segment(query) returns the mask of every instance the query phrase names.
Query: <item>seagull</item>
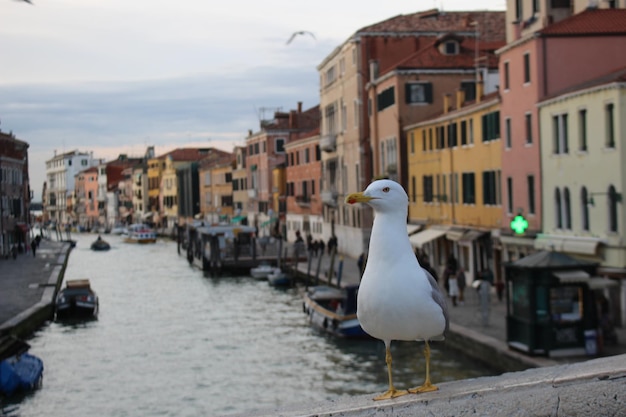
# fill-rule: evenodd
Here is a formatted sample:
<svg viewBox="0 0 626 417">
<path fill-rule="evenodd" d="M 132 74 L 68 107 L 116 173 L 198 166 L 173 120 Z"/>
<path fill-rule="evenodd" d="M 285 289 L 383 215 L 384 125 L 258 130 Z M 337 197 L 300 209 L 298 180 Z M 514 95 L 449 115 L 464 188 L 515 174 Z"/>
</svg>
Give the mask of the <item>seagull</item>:
<svg viewBox="0 0 626 417">
<path fill-rule="evenodd" d="M 298 31 L 294 32 L 286 43 L 287 45 L 291 43 L 294 39 L 295 37 L 299 35 L 303 35 L 307 34 L 314 38 L 315 39 L 316 39 L 315 35 L 312 32 L 308 31 Z"/>
<path fill-rule="evenodd" d="M 448 312 L 445 298 L 432 275 L 421 267 L 412 249 L 406 230 L 406 222 L 408 210 L 408 197 L 402 186 L 395 181 L 383 179 L 372 182 L 365 191 L 349 194 L 345 200 L 347 204 L 364 203 L 372 207 L 374 211 L 374 217 L 369 246 L 368 261 L 359 288 L 357 303 L 357 317 L 364 330 L 370 335 L 383 341 L 386 349 L 386 362 L 388 374 L 389 388 L 386 392 L 374 398 L 374 400 L 384 400 L 408 394 L 434 391 L 438 389 L 430 380 L 430 341 L 443 340 L 449 326 Z M 392 377 L 392 357 L 390 349 L 392 340 L 425 342 L 426 375 L 424 383 L 418 387 L 407 390 L 398 390 L 394 387 Z"/>
</svg>

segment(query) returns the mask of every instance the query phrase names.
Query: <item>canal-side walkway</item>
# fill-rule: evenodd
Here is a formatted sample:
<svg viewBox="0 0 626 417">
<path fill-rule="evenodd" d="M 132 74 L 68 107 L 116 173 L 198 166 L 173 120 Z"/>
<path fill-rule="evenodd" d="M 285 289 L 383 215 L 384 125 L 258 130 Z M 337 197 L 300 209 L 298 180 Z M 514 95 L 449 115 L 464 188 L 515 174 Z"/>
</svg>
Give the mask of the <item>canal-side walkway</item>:
<svg viewBox="0 0 626 417">
<path fill-rule="evenodd" d="M 504 371 L 512 371 L 585 361 L 592 358 L 584 356 L 558 358 L 554 359 L 540 356 L 530 356 L 509 348 L 507 343 L 506 324 L 506 300 L 499 301 L 494 290 L 490 300 L 487 325 L 483 324 L 482 311 L 477 290 L 470 286 L 465 289 L 465 302 L 454 307 L 448 299 L 450 323 L 450 329 L 445 343 L 479 360 L 497 370 Z M 339 285 L 343 286 L 359 283 L 360 279 L 359 267 L 356 259 L 344 256 L 339 256 L 333 261 L 331 256 L 327 253 L 320 257 L 313 257 L 311 262 L 297 264 L 298 273 L 305 276 L 317 277 L 319 284 L 327 284 L 332 261 L 334 271 L 331 284 L 336 286 L 339 271 L 341 271 Z M 610 356 L 626 354 L 626 329 L 617 329 L 618 339 L 618 344 L 604 347 L 600 356 Z"/>
<path fill-rule="evenodd" d="M 0 259 L 0 337 L 10 335 L 23 338 L 28 336 L 50 318 L 53 311 L 53 303 L 56 288 L 61 284 L 63 274 L 71 247 L 69 243 L 61 241 L 42 239 L 35 256 L 30 252 L 18 254 L 16 258 Z"/>
</svg>

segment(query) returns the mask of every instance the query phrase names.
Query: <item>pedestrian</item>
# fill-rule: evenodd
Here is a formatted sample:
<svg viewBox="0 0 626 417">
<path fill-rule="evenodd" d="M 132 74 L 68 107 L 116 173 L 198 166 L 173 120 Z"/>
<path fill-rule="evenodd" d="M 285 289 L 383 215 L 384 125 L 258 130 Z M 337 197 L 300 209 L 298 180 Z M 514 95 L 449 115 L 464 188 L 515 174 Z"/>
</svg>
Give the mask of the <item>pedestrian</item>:
<svg viewBox="0 0 626 417">
<path fill-rule="evenodd" d="M 33 257 L 36 257 L 37 242 L 36 239 L 33 239 L 31 242 L 31 248 L 33 255 Z"/>
<path fill-rule="evenodd" d="M 452 300 L 452 303 L 455 308 L 457 305 L 457 299 L 459 295 L 459 289 L 457 279 L 457 274 L 453 274 L 451 273 L 448 277 L 448 291 L 449 295 Z"/>
<path fill-rule="evenodd" d="M 318 244 L 318 245 L 320 252 L 321 255 L 319 256 L 323 256 L 325 251 L 325 243 L 323 239 L 319 239 Z"/>
<path fill-rule="evenodd" d="M 464 291 L 466 287 L 466 277 L 463 268 L 459 268 L 456 277 L 459 294 L 459 303 L 460 305 L 464 305 Z"/>
</svg>

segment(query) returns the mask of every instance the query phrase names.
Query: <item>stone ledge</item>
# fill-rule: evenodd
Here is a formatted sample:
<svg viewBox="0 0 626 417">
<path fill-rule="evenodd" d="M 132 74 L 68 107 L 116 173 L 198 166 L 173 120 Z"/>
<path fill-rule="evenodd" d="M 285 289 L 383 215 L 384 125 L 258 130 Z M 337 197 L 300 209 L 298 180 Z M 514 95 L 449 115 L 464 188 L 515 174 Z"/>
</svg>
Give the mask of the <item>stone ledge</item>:
<svg viewBox="0 0 626 417">
<path fill-rule="evenodd" d="M 257 410 L 236 416 L 259 417 L 271 416 L 296 417 L 314 416 L 379 417 L 429 415 L 443 416 L 476 415 L 535 416 L 539 415 L 614 416 L 624 415 L 626 408 L 626 354 L 605 358 L 595 359 L 580 363 L 554 366 L 504 374 L 499 376 L 478 378 L 439 384 L 439 391 L 416 395 L 408 395 L 392 400 L 377 402 L 372 400 L 373 395 L 338 398 L 332 401 L 287 406 L 270 410 Z"/>
</svg>

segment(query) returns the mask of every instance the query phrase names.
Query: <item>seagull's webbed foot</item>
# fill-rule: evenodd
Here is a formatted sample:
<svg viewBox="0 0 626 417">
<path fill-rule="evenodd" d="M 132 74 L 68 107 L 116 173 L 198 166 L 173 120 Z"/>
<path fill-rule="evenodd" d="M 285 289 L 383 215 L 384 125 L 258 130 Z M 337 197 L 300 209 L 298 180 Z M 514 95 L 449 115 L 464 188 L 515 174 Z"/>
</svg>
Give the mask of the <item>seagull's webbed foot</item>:
<svg viewBox="0 0 626 417">
<path fill-rule="evenodd" d="M 436 391 L 438 390 L 438 387 L 434 385 L 429 381 L 426 381 L 424 384 L 418 387 L 414 388 L 408 390 L 409 393 L 414 393 L 412 394 L 420 393 Z"/>
<path fill-rule="evenodd" d="M 405 390 L 398 390 L 392 387 L 392 388 L 388 390 L 384 393 L 374 398 L 375 401 L 384 400 L 395 398 L 400 396 L 407 395 L 409 392 Z"/>
<path fill-rule="evenodd" d="M 426 362 L 426 377 L 424 382 L 421 386 L 414 388 L 408 390 L 409 393 L 419 393 L 430 392 L 438 390 L 438 387 L 432 384 L 430 378 L 430 351 L 429 342 L 426 340 L 425 345 L 424 354 Z"/>
</svg>

